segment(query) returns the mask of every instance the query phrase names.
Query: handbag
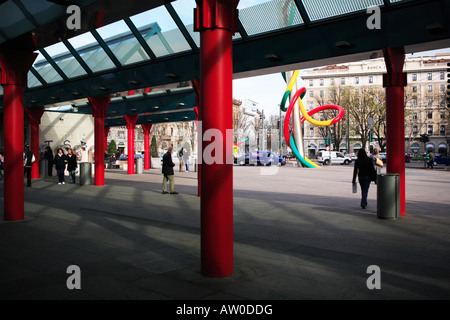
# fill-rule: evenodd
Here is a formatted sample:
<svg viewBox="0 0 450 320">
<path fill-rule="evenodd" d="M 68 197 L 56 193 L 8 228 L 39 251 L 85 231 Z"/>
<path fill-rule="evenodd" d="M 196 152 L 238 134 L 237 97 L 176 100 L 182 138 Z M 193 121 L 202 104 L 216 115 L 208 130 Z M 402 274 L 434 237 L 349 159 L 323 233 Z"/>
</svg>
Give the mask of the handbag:
<svg viewBox="0 0 450 320">
<path fill-rule="evenodd" d="M 384 163 L 383 162 L 380 158 L 376 158 L 376 163 L 379 167 L 383 167 Z"/>
<path fill-rule="evenodd" d="M 369 159 L 369 173 L 370 181 L 376 181 L 377 179 L 377 175 L 376 171 L 374 167 L 371 159 Z"/>
</svg>

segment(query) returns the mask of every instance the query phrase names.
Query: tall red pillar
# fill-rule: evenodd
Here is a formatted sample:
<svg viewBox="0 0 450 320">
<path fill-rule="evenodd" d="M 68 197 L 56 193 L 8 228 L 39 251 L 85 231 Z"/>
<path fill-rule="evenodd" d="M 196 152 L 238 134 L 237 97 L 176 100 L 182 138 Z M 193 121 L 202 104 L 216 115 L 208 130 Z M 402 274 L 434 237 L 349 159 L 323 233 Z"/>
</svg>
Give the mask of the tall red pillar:
<svg viewBox="0 0 450 320">
<path fill-rule="evenodd" d="M 31 128 L 30 133 L 31 139 L 30 144 L 30 148 L 35 157 L 35 161 L 32 165 L 32 170 L 31 175 L 32 179 L 39 179 L 39 155 L 40 157 L 39 150 L 39 127 L 41 120 L 41 118 L 44 112 L 44 107 L 38 107 L 36 108 L 26 108 L 25 110 L 28 117 L 29 123 Z"/>
<path fill-rule="evenodd" d="M 400 180 L 400 215 L 405 216 L 405 135 L 404 88 L 407 84 L 407 75 L 403 70 L 405 58 L 405 53 L 404 48 L 384 48 L 383 50 L 387 72 L 383 78 L 383 84 L 386 89 L 386 153 L 388 154 L 386 167 L 387 173 L 399 174 Z"/>
<path fill-rule="evenodd" d="M 200 94 L 202 129 L 202 138 L 207 130 L 214 129 L 220 131 L 224 142 L 219 150 L 215 150 L 215 154 L 222 154 L 222 158 L 212 163 L 208 163 L 205 152 L 210 152 L 207 148 L 211 142 L 202 142 L 201 207 L 201 269 L 204 276 L 217 277 L 226 277 L 232 275 L 233 271 L 233 163 L 227 164 L 227 149 L 232 150 L 232 141 L 226 141 L 226 129 L 232 130 L 232 75 L 233 71 L 232 56 L 232 36 L 237 30 L 237 8 L 238 0 L 196 0 L 197 6 L 194 17 L 195 30 L 200 32 L 201 43 L 200 48 Z"/>
<path fill-rule="evenodd" d="M 105 145 L 105 151 L 109 150 L 108 149 L 108 142 L 107 140 L 110 129 L 110 127 L 104 127 L 104 131 Z"/>
<path fill-rule="evenodd" d="M 104 186 L 104 167 L 105 139 L 105 132 L 104 134 L 105 127 L 104 127 L 107 108 L 110 102 L 109 96 L 99 96 L 95 97 L 89 97 L 88 99 L 91 105 L 93 110 L 94 124 L 94 142 L 95 172 L 95 186 Z"/>
<path fill-rule="evenodd" d="M 144 136 L 144 151 L 145 155 L 144 162 L 144 169 L 146 170 L 150 170 L 150 133 L 152 126 L 152 124 L 142 124 L 141 126 L 143 130 Z"/>
<path fill-rule="evenodd" d="M 134 166 L 134 162 L 135 162 L 134 158 L 135 150 L 134 145 L 135 135 L 134 131 L 136 126 L 137 118 L 138 120 L 138 115 L 124 115 L 125 119 L 127 123 L 128 135 L 127 139 L 128 155 L 128 174 L 131 174 L 130 175 L 135 173 Z"/>
<path fill-rule="evenodd" d="M 4 170 L 5 174 L 4 191 L 4 219 L 10 221 L 24 220 L 24 187 L 23 183 L 24 175 L 23 163 L 24 141 L 24 87 L 27 86 L 27 74 L 37 56 L 35 53 L 16 50 L 3 47 L 0 51 L 0 83 L 4 88 L 4 123 L 8 125 L 4 127 L 4 147 L 5 157 Z"/>
</svg>

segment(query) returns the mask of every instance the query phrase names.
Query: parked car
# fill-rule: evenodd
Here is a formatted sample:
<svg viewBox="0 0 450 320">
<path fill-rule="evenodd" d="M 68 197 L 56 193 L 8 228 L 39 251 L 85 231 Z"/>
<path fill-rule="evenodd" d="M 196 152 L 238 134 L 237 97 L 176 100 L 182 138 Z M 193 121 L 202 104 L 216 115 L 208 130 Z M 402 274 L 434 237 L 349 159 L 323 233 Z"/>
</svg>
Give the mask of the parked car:
<svg viewBox="0 0 450 320">
<path fill-rule="evenodd" d="M 410 163 L 411 159 L 411 155 L 406 153 L 405 156 L 405 163 Z"/>
<path fill-rule="evenodd" d="M 126 154 L 121 154 L 119 158 L 119 160 L 128 160 L 128 155 Z M 135 154 L 134 157 L 135 159 L 142 158 L 144 159 L 144 155 L 142 154 Z"/>
<path fill-rule="evenodd" d="M 281 156 L 286 160 L 288 160 L 295 159 L 296 158 L 294 154 L 291 152 L 287 153 L 285 153 Z"/>
<path fill-rule="evenodd" d="M 352 161 L 352 159 L 348 156 L 344 156 L 341 152 L 335 151 L 319 151 L 317 158 L 319 163 L 323 163 L 324 165 L 333 164 L 333 163 L 349 165 Z"/>
<path fill-rule="evenodd" d="M 241 156 L 236 159 L 237 164 L 242 165 L 244 165 L 251 164 L 260 166 L 263 165 L 269 166 L 276 163 L 278 166 L 278 164 L 282 166 L 286 165 L 286 160 L 277 156 L 273 153 L 269 151 L 253 151 L 249 154 L 246 154 Z"/>
<path fill-rule="evenodd" d="M 449 155 L 439 154 L 435 154 L 434 159 L 434 161 L 433 165 L 442 164 L 446 164 L 444 165 L 449 166 L 450 164 L 450 157 Z"/>
<path fill-rule="evenodd" d="M 380 157 L 380 159 L 384 162 L 382 163 L 386 163 L 386 154 L 384 151 L 383 153 L 379 153 Z M 406 153 L 405 154 L 405 163 L 410 163 L 411 157 L 412 156 Z"/>
</svg>

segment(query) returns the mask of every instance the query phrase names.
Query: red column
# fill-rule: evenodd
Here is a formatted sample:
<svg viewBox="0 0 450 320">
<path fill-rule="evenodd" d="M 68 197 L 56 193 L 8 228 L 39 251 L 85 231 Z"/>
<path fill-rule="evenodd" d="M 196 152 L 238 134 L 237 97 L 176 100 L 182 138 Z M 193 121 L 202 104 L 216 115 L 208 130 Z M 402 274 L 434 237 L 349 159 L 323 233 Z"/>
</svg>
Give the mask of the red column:
<svg viewBox="0 0 450 320">
<path fill-rule="evenodd" d="M 407 74 L 403 72 L 403 68 L 405 59 L 405 55 L 404 48 L 385 48 L 383 50 L 387 72 L 384 76 L 383 82 L 386 89 L 386 153 L 388 154 L 386 172 L 391 173 L 399 174 L 400 178 L 400 215 L 405 216 L 405 132 L 404 123 L 405 119 L 404 114 L 404 88 L 407 84 Z"/>
<path fill-rule="evenodd" d="M 24 175 L 23 163 L 24 141 L 24 88 L 27 84 L 27 74 L 37 56 L 35 53 L 10 49 L 3 47 L 0 51 L 0 83 L 4 88 L 4 123 L 8 125 L 4 127 L 4 145 L 5 159 L 4 170 L 5 174 L 4 191 L 4 219 L 10 221 L 24 220 L 24 187 L 23 183 Z"/>
<path fill-rule="evenodd" d="M 152 124 L 142 124 L 141 126 L 143 130 L 144 136 L 144 149 L 145 153 L 144 164 L 144 169 L 146 170 L 150 170 L 150 133 L 152 126 Z"/>
<path fill-rule="evenodd" d="M 104 127 L 104 131 L 105 145 L 105 151 L 109 150 L 108 149 L 108 143 L 107 139 L 110 129 L 110 127 Z"/>
<path fill-rule="evenodd" d="M 134 143 L 135 137 L 134 132 L 136 125 L 136 124 L 138 117 L 137 115 L 124 115 L 125 119 L 127 123 L 128 135 L 127 139 L 128 147 L 128 174 L 131 174 L 130 175 L 135 173 L 134 168 L 134 153 L 135 155 Z"/>
<path fill-rule="evenodd" d="M 32 165 L 32 170 L 31 175 L 32 179 L 39 179 L 39 127 L 41 118 L 44 112 L 44 107 L 39 107 L 37 108 L 26 108 L 25 110 L 28 117 L 29 123 L 31 128 L 30 132 L 31 138 L 30 145 L 31 151 L 35 157 L 35 161 Z"/>
<path fill-rule="evenodd" d="M 202 137 L 208 129 L 219 130 L 225 142 L 226 129 L 232 130 L 232 36 L 237 30 L 237 9 L 238 0 L 196 0 L 197 6 L 195 13 L 195 30 L 200 32 L 201 41 L 200 52 L 200 83 L 202 131 Z M 202 164 L 201 185 L 201 270 L 204 275 L 214 277 L 226 277 L 232 275 L 233 271 L 233 164 L 226 164 L 227 148 L 233 149 L 230 143 L 224 143 L 221 151 L 223 155 L 222 163 L 215 163 L 209 164 L 205 162 L 205 148 L 212 142 L 204 142 L 202 148 L 203 160 Z"/>
<path fill-rule="evenodd" d="M 96 97 L 89 97 L 88 99 L 91 105 L 93 110 L 94 124 L 94 141 L 95 173 L 95 186 L 104 186 L 104 164 L 105 142 L 105 128 L 104 126 L 107 108 L 110 102 L 109 96 L 98 96 Z"/>
</svg>

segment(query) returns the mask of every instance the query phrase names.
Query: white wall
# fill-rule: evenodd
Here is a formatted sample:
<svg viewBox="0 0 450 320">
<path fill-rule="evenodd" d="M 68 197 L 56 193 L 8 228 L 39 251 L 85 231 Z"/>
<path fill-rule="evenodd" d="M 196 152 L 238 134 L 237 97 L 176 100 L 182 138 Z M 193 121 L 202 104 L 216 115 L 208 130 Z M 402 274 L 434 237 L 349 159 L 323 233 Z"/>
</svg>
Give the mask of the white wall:
<svg viewBox="0 0 450 320">
<path fill-rule="evenodd" d="M 41 119 L 39 144 L 44 146 L 46 140 L 54 140 L 49 144 L 53 150 L 59 145 L 63 145 L 65 140 L 70 140 L 67 143 L 73 147 L 81 144 L 81 140 L 86 141 L 88 148 L 94 145 L 94 118 L 92 115 L 88 115 L 72 113 L 44 112 L 44 113 Z"/>
</svg>

